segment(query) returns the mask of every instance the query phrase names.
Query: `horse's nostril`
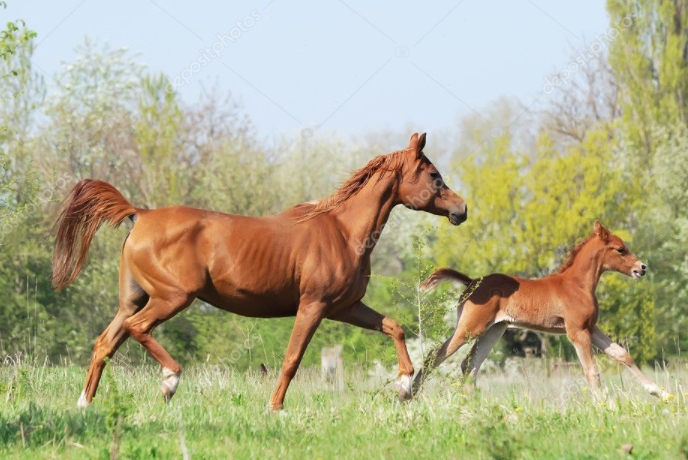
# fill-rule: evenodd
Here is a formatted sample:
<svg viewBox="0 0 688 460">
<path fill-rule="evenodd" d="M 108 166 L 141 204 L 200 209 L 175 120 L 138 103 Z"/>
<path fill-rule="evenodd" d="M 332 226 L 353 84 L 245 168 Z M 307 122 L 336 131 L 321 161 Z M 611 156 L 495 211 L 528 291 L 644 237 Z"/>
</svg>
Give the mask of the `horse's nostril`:
<svg viewBox="0 0 688 460">
<path fill-rule="evenodd" d="M 648 267 L 644 264 L 641 264 L 641 268 L 644 272 L 647 268 Z"/>
</svg>

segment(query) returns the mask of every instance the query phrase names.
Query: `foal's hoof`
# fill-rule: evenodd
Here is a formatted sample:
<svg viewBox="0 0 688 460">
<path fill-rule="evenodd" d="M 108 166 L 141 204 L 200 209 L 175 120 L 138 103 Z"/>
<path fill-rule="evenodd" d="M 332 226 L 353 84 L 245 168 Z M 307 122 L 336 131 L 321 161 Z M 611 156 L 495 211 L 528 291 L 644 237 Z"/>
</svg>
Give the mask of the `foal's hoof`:
<svg viewBox="0 0 688 460">
<path fill-rule="evenodd" d="M 163 395 L 164 400 L 167 404 L 172 397 L 176 392 L 179 382 L 179 377 L 182 372 L 175 372 L 167 368 L 163 368 L 163 381 L 161 385 L 161 391 Z"/>
<path fill-rule="evenodd" d="M 675 398 L 675 396 L 663 390 L 660 390 L 659 394 L 656 395 L 661 398 L 664 402 L 668 402 Z"/>
<path fill-rule="evenodd" d="M 666 402 L 673 400 L 674 396 L 666 391 L 662 388 L 655 384 L 647 385 L 646 384 L 646 388 L 652 396 L 656 396 Z"/>
<path fill-rule="evenodd" d="M 411 376 L 402 375 L 399 381 L 399 388 L 398 397 L 400 402 L 409 401 L 412 397 L 413 393 L 412 388 Z"/>
</svg>

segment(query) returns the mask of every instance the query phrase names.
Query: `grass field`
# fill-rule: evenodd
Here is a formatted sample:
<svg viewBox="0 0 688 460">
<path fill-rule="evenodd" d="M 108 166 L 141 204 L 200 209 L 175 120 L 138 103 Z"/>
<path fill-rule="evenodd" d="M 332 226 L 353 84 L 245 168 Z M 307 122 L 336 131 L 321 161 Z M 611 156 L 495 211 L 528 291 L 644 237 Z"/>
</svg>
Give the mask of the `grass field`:
<svg viewBox="0 0 688 460">
<path fill-rule="evenodd" d="M 598 459 L 637 458 L 641 459 L 688 458 L 687 366 L 670 371 L 647 371 L 676 397 L 665 403 L 646 395 L 629 374 L 610 369 L 602 375 L 608 396 L 595 398 L 587 389 L 578 367 L 547 376 L 534 360 L 525 360 L 508 375 L 501 371 L 482 375 L 476 392 L 457 385 L 455 378 L 435 375 L 415 402 L 398 404 L 393 383 L 360 371 L 348 371 L 345 392 L 331 392 L 316 369 L 302 369 L 290 388 L 283 413 L 271 413 L 265 409 L 277 377 L 233 371 L 227 368 L 200 366 L 185 369 L 176 397 L 166 406 L 158 393 L 160 373 L 156 366 L 132 368 L 114 363 L 107 367 L 96 401 L 85 411 L 75 407 L 87 369 L 73 366 L 8 365 L 0 368 L 0 458 L 143 458 L 292 458 L 296 459 L 365 458 L 469 458 L 482 459 L 581 458 Z M 633 444 L 632 457 L 619 451 L 622 444 Z"/>
</svg>

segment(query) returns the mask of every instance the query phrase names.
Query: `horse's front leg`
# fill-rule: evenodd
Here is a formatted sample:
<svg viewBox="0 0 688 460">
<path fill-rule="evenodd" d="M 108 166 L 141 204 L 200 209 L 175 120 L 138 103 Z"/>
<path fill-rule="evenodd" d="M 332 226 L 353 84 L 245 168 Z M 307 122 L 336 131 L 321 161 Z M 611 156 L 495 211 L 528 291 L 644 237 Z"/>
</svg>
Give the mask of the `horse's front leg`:
<svg viewBox="0 0 688 460">
<path fill-rule="evenodd" d="M 567 325 L 567 336 L 574 346 L 585 373 L 586 379 L 593 390 L 599 390 L 601 386 L 600 377 L 600 373 L 596 364 L 592 349 L 592 340 L 590 331 L 585 328 L 581 328 L 571 327 Z"/>
<path fill-rule="evenodd" d="M 270 401 L 270 408 L 273 410 L 281 410 L 283 406 L 284 398 L 291 381 L 294 377 L 302 359 L 304 353 L 312 337 L 323 318 L 325 306 L 321 301 L 308 303 L 302 302 L 298 309 L 293 329 L 285 355 L 278 385 Z"/>
<path fill-rule="evenodd" d="M 666 399 L 671 395 L 663 390 L 645 375 L 635 364 L 628 351 L 613 341 L 596 326 L 592 329 L 592 340 L 594 345 L 602 350 L 606 354 L 627 367 L 641 382 L 644 388 L 652 395 Z"/>
<path fill-rule="evenodd" d="M 328 318 L 334 320 L 354 325 L 365 329 L 376 330 L 382 332 L 393 339 L 398 357 L 400 383 L 399 398 L 402 401 L 410 399 L 412 395 L 411 386 L 411 380 L 414 373 L 413 365 L 408 353 L 405 341 L 405 334 L 403 330 L 396 321 L 373 310 L 360 301 L 358 301 L 349 308 L 334 315 Z"/>
</svg>

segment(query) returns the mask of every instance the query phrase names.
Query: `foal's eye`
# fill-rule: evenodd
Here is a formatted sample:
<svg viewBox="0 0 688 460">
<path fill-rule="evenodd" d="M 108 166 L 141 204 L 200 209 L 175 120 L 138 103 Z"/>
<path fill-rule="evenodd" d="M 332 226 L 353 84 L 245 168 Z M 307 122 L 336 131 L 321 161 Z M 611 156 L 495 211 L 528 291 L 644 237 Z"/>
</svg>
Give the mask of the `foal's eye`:
<svg viewBox="0 0 688 460">
<path fill-rule="evenodd" d="M 626 248 L 622 247 L 621 248 L 617 248 L 616 251 L 620 254 L 622 255 L 626 253 Z"/>
<path fill-rule="evenodd" d="M 441 176 L 439 172 L 435 171 L 430 173 L 430 177 L 434 180 L 441 180 Z"/>
</svg>

